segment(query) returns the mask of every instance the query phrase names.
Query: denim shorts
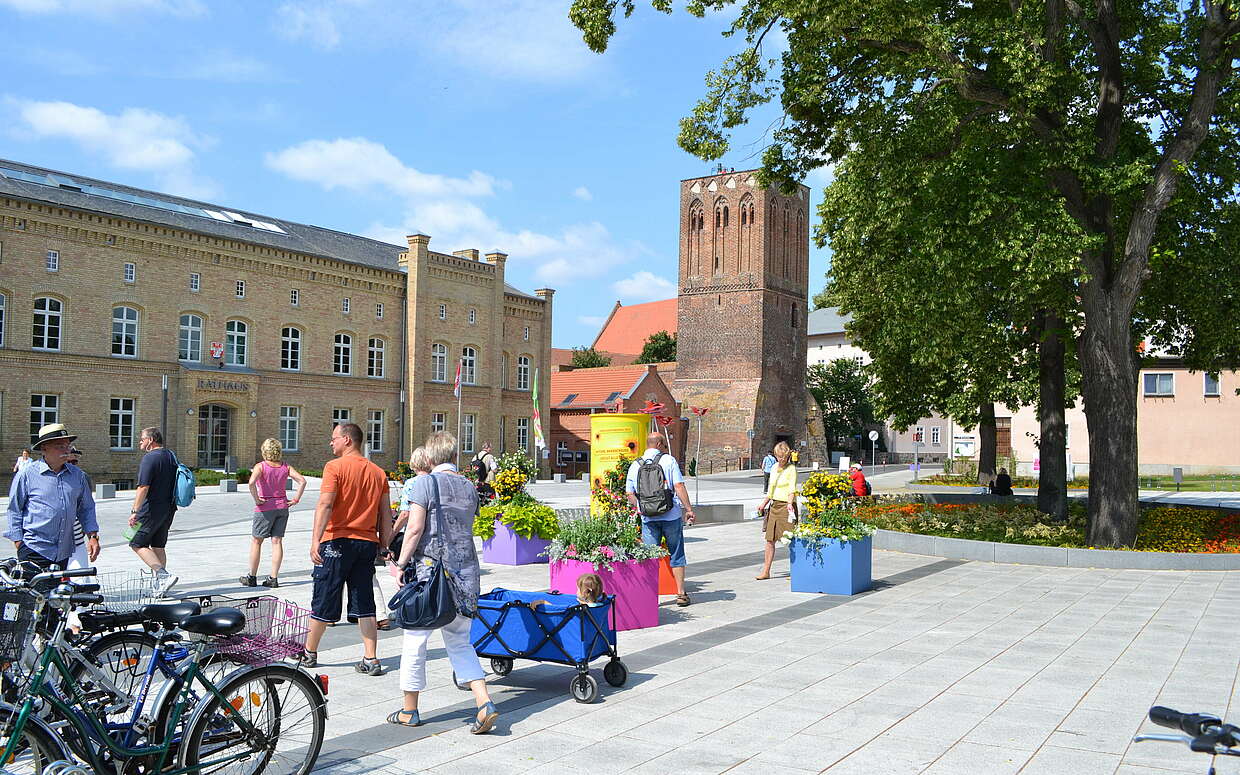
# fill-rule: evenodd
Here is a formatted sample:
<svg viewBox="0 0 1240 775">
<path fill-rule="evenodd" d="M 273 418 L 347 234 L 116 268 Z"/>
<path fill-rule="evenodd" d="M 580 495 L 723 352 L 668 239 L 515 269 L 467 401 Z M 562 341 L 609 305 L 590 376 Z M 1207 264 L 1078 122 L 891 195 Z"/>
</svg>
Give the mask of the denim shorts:
<svg viewBox="0 0 1240 775">
<path fill-rule="evenodd" d="M 681 517 L 669 520 L 655 521 L 643 521 L 641 530 L 643 543 L 658 545 L 661 541 L 666 540 L 668 550 L 670 554 L 670 567 L 685 567 L 687 563 L 684 547 L 683 528 L 683 522 Z"/>
<path fill-rule="evenodd" d="M 327 622 L 337 622 L 341 617 L 342 598 L 346 586 L 348 590 L 348 614 L 358 619 L 377 615 L 372 583 L 374 575 L 374 562 L 378 547 L 377 542 L 348 538 L 337 538 L 320 543 L 319 550 L 323 564 L 314 566 L 312 573 L 313 587 L 311 605 L 311 619 Z"/>
</svg>

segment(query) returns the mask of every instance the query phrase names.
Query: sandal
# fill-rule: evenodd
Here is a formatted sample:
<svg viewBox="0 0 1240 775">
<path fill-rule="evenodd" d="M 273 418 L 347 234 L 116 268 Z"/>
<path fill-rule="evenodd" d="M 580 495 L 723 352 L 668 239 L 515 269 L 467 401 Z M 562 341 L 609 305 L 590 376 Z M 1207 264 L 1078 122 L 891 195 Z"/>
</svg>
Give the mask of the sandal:
<svg viewBox="0 0 1240 775">
<path fill-rule="evenodd" d="M 376 622 L 376 628 L 382 631 L 386 631 L 390 630 L 391 624 L 390 619 L 383 619 L 383 620 Z"/>
<path fill-rule="evenodd" d="M 392 713 L 387 716 L 387 722 L 396 725 L 411 727 L 419 726 L 423 723 L 420 718 L 419 711 L 415 709 L 411 711 L 401 709 Z M 401 718 L 402 714 L 408 714 L 408 720 L 402 720 Z"/>
<path fill-rule="evenodd" d="M 487 733 L 492 729 L 499 715 L 497 709 L 492 701 L 488 701 L 482 706 L 478 708 L 479 713 L 484 714 L 480 717 L 476 716 L 473 723 L 470 728 L 470 733 L 475 735 Z"/>
<path fill-rule="evenodd" d="M 679 594 L 676 598 L 676 605 L 680 607 L 684 607 L 690 605 L 690 599 L 688 594 Z"/>
<path fill-rule="evenodd" d="M 755 577 L 755 580 L 767 580 L 771 578 L 769 574 L 767 575 L 760 575 Z"/>
</svg>

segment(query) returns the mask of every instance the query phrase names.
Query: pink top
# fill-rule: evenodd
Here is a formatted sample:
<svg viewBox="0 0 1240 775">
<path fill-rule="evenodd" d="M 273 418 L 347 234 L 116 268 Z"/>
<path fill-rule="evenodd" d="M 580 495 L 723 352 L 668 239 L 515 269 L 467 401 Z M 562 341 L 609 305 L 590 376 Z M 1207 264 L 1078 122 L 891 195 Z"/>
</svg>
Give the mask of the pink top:
<svg viewBox="0 0 1240 775">
<path fill-rule="evenodd" d="M 265 499 L 255 507 L 260 511 L 267 511 L 290 508 L 286 492 L 286 485 L 289 475 L 289 466 L 285 464 L 274 465 L 266 461 L 262 461 L 251 476 L 257 476 L 256 484 L 259 497 Z"/>
</svg>

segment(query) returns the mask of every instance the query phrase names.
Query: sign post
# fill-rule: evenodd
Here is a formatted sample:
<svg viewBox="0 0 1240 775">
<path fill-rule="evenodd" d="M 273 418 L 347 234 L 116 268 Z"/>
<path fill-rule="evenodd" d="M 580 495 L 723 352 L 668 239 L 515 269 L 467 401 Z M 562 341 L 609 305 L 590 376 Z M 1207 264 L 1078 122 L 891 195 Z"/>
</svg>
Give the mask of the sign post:
<svg viewBox="0 0 1240 775">
<path fill-rule="evenodd" d="M 872 455 L 870 463 L 871 467 L 876 466 L 876 444 L 879 434 L 877 430 L 869 430 L 868 437 L 871 442 L 872 448 Z"/>
</svg>

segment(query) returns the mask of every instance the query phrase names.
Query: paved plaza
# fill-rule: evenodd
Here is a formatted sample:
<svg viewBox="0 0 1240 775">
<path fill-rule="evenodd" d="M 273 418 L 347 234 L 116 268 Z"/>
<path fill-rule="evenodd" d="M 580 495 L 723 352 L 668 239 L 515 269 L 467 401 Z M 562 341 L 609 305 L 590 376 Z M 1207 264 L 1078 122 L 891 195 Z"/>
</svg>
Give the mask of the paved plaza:
<svg viewBox="0 0 1240 775">
<path fill-rule="evenodd" d="M 433 638 L 422 728 L 393 728 L 383 718 L 398 706 L 399 632 L 381 633 L 380 656 L 389 673 L 376 679 L 352 671 L 362 651 L 355 628 L 343 624 L 327 631 L 319 670 L 331 676 L 328 731 L 318 771 L 325 773 L 621 773 L 1002 773 L 1154 773 L 1204 771 L 1208 760 L 1180 746 L 1130 743 L 1151 704 L 1229 715 L 1236 692 L 1240 573 L 1068 569 L 979 563 L 879 551 L 874 556 L 875 590 L 852 598 L 790 593 L 783 549 L 772 581 L 753 580 L 762 556 L 757 522 L 695 526 L 687 531 L 691 607 L 680 609 L 663 597 L 659 627 L 619 634 L 619 650 L 631 674 L 627 686 L 613 689 L 599 678 L 601 700 L 588 706 L 574 702 L 567 692 L 571 668 L 519 661 L 509 677 L 487 677 L 502 716 L 494 734 L 475 737 L 466 733 L 473 701 L 454 686 L 440 640 Z M 237 586 L 250 538 L 250 495 L 203 491 L 194 505 L 177 516 L 167 553 L 184 593 L 254 594 Z M 280 593 L 304 605 L 310 598 L 308 543 L 316 490 L 292 512 Z M 131 500 L 126 496 L 98 504 L 104 539 L 100 570 L 135 569 L 140 563 L 119 537 Z M 547 589 L 547 566 L 483 566 L 483 588 Z M 732 475 L 703 484 L 703 501 L 757 503 L 753 476 Z M 535 493 L 559 506 L 582 505 L 583 484 L 537 484 Z M 1231 762 L 1220 762 L 1219 772 L 1240 772 Z"/>
</svg>

